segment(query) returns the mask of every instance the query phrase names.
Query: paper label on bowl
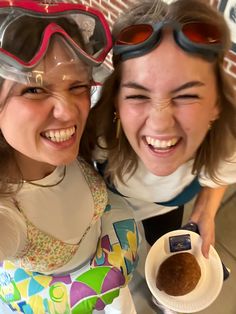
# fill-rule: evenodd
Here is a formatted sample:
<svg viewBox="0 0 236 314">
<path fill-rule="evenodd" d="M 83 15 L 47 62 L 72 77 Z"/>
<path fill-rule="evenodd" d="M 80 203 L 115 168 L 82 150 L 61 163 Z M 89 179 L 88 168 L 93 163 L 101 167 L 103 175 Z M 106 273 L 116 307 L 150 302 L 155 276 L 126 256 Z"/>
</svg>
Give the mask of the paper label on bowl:
<svg viewBox="0 0 236 314">
<path fill-rule="evenodd" d="M 170 252 L 177 252 L 182 251 L 191 250 L 191 243 L 190 234 L 185 234 L 181 235 L 173 236 L 169 237 L 169 242 Z"/>
</svg>

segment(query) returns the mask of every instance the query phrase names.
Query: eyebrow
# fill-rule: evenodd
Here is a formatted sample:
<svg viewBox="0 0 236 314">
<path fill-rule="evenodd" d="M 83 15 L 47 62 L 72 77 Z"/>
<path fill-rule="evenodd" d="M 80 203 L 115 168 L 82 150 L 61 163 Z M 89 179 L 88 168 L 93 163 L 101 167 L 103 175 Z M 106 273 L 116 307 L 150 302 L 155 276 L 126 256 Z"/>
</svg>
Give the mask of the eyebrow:
<svg viewBox="0 0 236 314">
<path fill-rule="evenodd" d="M 142 85 L 141 85 L 135 82 L 131 81 L 130 82 L 126 82 L 128 83 L 121 84 L 121 87 L 136 89 L 140 89 L 144 91 L 150 92 L 150 90 Z"/>
<path fill-rule="evenodd" d="M 201 87 L 206 85 L 203 82 L 199 81 L 191 81 L 189 82 L 188 82 L 178 87 L 171 92 L 175 93 L 181 91 L 181 90 L 193 87 Z"/>
<path fill-rule="evenodd" d="M 41 87 L 43 87 L 47 89 L 53 89 L 58 85 L 54 83 L 50 83 L 46 81 L 45 80 L 42 86 L 38 86 Z M 71 81 L 71 84 L 69 85 L 73 86 L 79 84 L 85 84 L 85 81 L 77 80 L 75 81 Z"/>
<path fill-rule="evenodd" d="M 182 85 L 171 91 L 173 93 L 175 93 L 188 88 L 195 87 L 201 87 L 206 85 L 203 82 L 199 81 L 191 81 Z M 147 92 L 151 92 L 151 90 L 144 86 L 135 82 L 131 81 L 132 82 L 128 82 L 121 85 L 121 87 L 136 89 L 139 89 Z"/>
</svg>

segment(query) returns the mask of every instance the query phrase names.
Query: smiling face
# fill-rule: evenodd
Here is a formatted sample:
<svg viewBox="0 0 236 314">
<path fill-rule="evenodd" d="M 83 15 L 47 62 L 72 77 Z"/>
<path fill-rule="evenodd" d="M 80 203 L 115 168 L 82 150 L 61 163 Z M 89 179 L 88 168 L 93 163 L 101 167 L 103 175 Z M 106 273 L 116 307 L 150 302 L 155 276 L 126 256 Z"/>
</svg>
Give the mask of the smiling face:
<svg viewBox="0 0 236 314">
<path fill-rule="evenodd" d="M 68 57 L 68 51 L 64 51 L 60 42 L 54 41 L 53 45 L 49 50 L 44 60 L 41 61 L 36 70 L 44 70 L 43 83 L 39 84 L 35 83 L 28 85 L 21 84 L 6 80 L 3 84 L 0 95 L 1 102 L 4 101 L 10 90 L 10 94 L 7 98 L 3 107 L 0 111 L 0 127 L 2 133 L 9 145 L 14 148 L 17 162 L 25 178 L 29 180 L 35 180 L 44 176 L 47 172 L 51 171 L 58 165 L 63 165 L 72 161 L 77 157 L 81 138 L 90 107 L 90 75 L 87 66 L 77 59 L 71 62 Z"/>
<path fill-rule="evenodd" d="M 210 123 L 216 119 L 219 113 L 217 106 L 217 89 L 213 65 L 196 56 L 186 53 L 176 45 L 171 34 L 166 33 L 159 46 L 149 53 L 141 57 L 123 61 L 121 85 L 116 104 L 124 132 L 131 146 L 149 171 L 158 176 L 165 176 L 171 174 L 181 165 L 193 157 L 208 131 Z"/>
</svg>

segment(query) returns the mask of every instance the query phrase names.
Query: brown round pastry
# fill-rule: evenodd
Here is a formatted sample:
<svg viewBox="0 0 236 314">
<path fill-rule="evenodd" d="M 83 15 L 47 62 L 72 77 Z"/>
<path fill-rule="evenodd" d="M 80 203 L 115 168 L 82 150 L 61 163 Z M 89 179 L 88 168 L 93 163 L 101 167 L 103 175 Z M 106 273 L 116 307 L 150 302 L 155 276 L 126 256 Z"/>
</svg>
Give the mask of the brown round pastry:
<svg viewBox="0 0 236 314">
<path fill-rule="evenodd" d="M 181 296 L 186 294 L 192 291 L 196 286 L 201 276 L 201 270 L 199 265 L 194 255 L 190 253 L 183 252 L 179 253 L 173 255 L 169 257 L 161 264 L 157 274 L 156 285 L 159 290 L 162 290 L 168 294 L 174 296 Z"/>
</svg>

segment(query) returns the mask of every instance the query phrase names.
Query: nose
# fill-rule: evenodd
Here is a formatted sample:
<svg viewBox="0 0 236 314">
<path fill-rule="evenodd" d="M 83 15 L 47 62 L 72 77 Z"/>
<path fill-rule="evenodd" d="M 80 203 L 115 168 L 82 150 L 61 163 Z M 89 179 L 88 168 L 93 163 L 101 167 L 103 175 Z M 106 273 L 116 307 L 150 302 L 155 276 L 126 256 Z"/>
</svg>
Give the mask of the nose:
<svg viewBox="0 0 236 314">
<path fill-rule="evenodd" d="M 154 107 L 156 111 L 162 111 L 169 106 L 171 106 L 171 102 L 170 99 L 166 98 L 167 99 L 154 99 L 152 106 Z"/>
<path fill-rule="evenodd" d="M 69 95 L 58 95 L 53 97 L 53 114 L 54 118 L 55 118 L 62 121 L 67 121 L 73 119 L 74 119 L 78 112 L 78 106 L 75 102 L 73 98 L 68 96 Z"/>
<path fill-rule="evenodd" d="M 146 122 L 149 128 L 156 132 L 161 133 L 165 132 L 173 128 L 175 124 L 175 120 L 174 111 L 170 102 L 164 101 L 155 101 L 150 109 Z"/>
</svg>

